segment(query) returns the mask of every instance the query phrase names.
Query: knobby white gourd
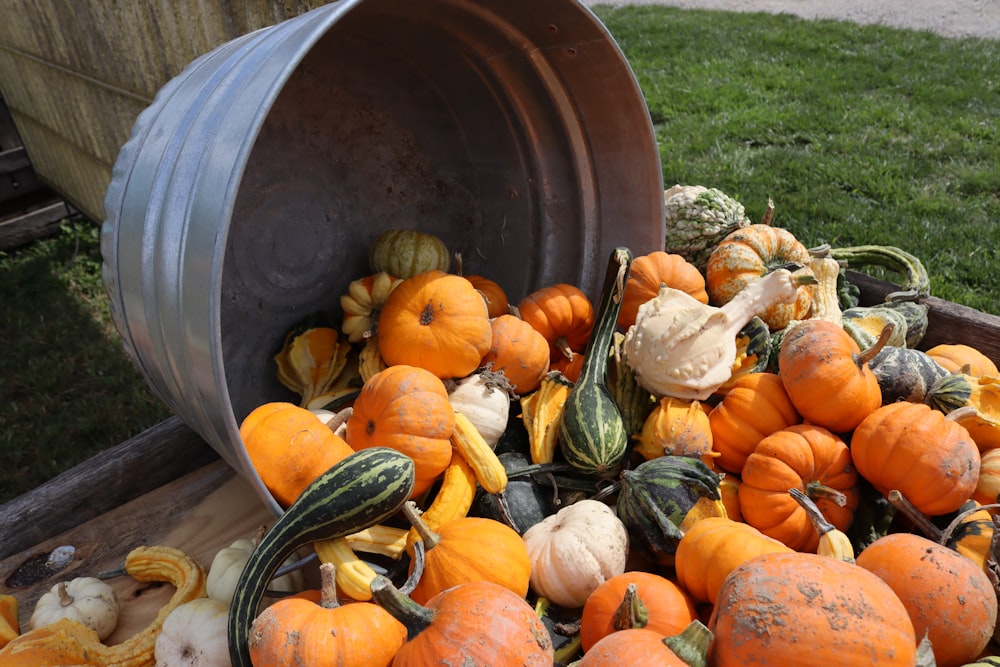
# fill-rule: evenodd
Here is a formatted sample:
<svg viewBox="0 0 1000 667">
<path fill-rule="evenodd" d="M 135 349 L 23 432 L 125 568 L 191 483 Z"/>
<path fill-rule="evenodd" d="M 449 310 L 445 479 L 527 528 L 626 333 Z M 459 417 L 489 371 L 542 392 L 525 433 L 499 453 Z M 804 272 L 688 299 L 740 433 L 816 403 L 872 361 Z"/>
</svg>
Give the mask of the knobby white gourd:
<svg viewBox="0 0 1000 667">
<path fill-rule="evenodd" d="M 627 330 L 624 346 L 626 362 L 634 371 L 638 384 L 656 396 L 705 400 L 729 379 L 737 356 L 736 338 L 739 331 L 755 316 L 774 304 L 793 302 L 797 295 L 796 288 L 803 283 L 814 283 L 815 279 L 810 273 L 794 273 L 778 268 L 745 289 L 721 308 L 702 304 L 681 290 L 663 286 L 656 297 L 640 306 L 635 324 Z"/>
</svg>

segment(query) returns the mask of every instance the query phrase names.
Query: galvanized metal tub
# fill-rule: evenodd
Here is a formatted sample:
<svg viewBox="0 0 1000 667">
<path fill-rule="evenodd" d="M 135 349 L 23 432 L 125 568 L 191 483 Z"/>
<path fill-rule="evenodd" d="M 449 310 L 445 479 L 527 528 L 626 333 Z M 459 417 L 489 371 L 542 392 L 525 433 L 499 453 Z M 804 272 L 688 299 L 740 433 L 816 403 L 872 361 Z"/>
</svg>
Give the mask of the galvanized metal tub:
<svg viewBox="0 0 1000 667">
<path fill-rule="evenodd" d="M 253 408 L 267 401 L 295 399 L 276 379 L 273 357 L 290 326 L 318 310 L 339 318 L 339 298 L 351 280 L 370 274 L 367 248 L 379 232 L 394 227 L 416 228 L 439 235 L 463 258 L 464 270 L 497 279 L 513 300 L 554 281 L 580 284 L 595 300 L 609 253 L 619 244 L 641 253 L 663 248 L 662 178 L 658 150 L 643 95 L 620 49 L 594 13 L 574 0 L 341 0 L 227 43 L 195 61 L 166 85 L 137 120 L 118 157 L 106 195 L 102 242 L 104 282 L 124 346 L 154 391 L 256 488 L 265 504 L 281 512 L 248 461 L 237 426 Z"/>
</svg>

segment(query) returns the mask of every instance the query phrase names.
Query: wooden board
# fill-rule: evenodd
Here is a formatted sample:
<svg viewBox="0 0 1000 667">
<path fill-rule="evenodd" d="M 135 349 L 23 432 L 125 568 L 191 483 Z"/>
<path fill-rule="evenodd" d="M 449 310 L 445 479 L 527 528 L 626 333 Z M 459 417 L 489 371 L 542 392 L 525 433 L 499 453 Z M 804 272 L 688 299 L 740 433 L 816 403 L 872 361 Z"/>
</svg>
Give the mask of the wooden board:
<svg viewBox="0 0 1000 667">
<path fill-rule="evenodd" d="M 18 554 L 0 562 L 0 593 L 14 594 L 19 600 L 22 629 L 27 628 L 28 619 L 37 599 L 57 582 L 80 576 L 91 576 L 120 567 L 129 551 L 139 545 L 163 545 L 179 548 L 208 568 L 216 552 L 239 538 L 253 535 L 258 528 L 273 523 L 273 517 L 250 486 L 220 459 Z M 170 598 L 174 589 L 168 584 L 142 584 L 125 576 L 107 580 L 119 596 L 122 608 L 119 624 L 106 644 L 119 643 L 143 629 Z M 67 568 L 32 586 L 12 590 L 3 583 L 27 559 L 37 554 L 47 554 L 59 545 L 73 545 L 77 550 L 77 557 Z"/>
</svg>

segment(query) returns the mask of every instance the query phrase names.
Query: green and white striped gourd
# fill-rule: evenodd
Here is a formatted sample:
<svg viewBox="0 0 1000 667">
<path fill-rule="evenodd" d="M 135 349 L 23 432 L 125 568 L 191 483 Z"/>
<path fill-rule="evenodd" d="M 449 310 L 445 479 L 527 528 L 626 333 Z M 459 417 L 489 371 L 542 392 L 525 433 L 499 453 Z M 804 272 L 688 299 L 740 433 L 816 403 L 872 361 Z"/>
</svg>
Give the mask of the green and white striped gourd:
<svg viewBox="0 0 1000 667">
<path fill-rule="evenodd" d="M 629 434 L 620 410 L 606 383 L 606 372 L 622 297 L 632 261 L 632 252 L 626 248 L 620 247 L 611 252 L 594 326 L 585 353 L 584 364 L 575 385 L 568 395 L 560 423 L 560 449 L 565 459 L 574 469 L 585 474 L 610 475 L 618 470 L 626 454 Z"/>
<path fill-rule="evenodd" d="M 235 590 L 228 620 L 228 642 L 233 667 L 253 667 L 249 655 L 248 639 L 250 628 L 269 582 L 282 562 L 299 548 L 314 541 L 339 538 L 378 524 L 396 513 L 409 498 L 415 484 L 414 460 L 396 450 L 384 447 L 374 447 L 355 452 L 336 464 L 309 485 L 263 536 L 244 567 Z"/>
</svg>

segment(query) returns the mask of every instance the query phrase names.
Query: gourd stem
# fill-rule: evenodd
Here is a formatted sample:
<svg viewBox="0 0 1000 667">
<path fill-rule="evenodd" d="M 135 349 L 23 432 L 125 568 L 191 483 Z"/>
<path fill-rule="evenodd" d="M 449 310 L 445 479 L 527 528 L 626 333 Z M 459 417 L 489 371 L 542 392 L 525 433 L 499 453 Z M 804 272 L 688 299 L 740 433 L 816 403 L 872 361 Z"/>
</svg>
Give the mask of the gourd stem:
<svg viewBox="0 0 1000 667">
<path fill-rule="evenodd" d="M 694 620 L 678 635 L 664 638 L 663 642 L 669 648 L 690 667 L 707 667 L 707 653 L 713 638 L 713 632 L 699 620 Z"/>
<path fill-rule="evenodd" d="M 812 481 L 805 484 L 805 494 L 810 500 L 821 499 L 828 500 L 840 507 L 846 506 L 847 501 L 847 497 L 843 492 L 816 481 Z"/>
<path fill-rule="evenodd" d="M 374 600 L 402 624 L 407 630 L 408 640 L 412 640 L 433 622 L 435 615 L 433 610 L 414 601 L 394 586 L 390 579 L 382 575 L 376 575 L 370 586 Z"/>
<path fill-rule="evenodd" d="M 894 489 L 888 493 L 887 499 L 894 507 L 901 512 L 927 537 L 936 542 L 940 542 L 942 533 L 940 529 L 925 515 L 919 510 L 905 497 L 901 491 Z"/>
<path fill-rule="evenodd" d="M 64 581 L 58 585 L 57 589 L 60 605 L 62 607 L 71 606 L 75 601 L 74 597 L 68 593 L 68 584 Z"/>
<path fill-rule="evenodd" d="M 435 547 L 441 540 L 440 534 L 433 530 L 422 518 L 414 501 L 406 501 L 403 507 L 403 513 L 419 535 L 424 544 L 425 550 L 429 550 Z"/>
<path fill-rule="evenodd" d="M 336 577 L 336 567 L 333 563 L 325 562 L 319 566 L 321 581 L 321 597 L 319 605 L 326 609 L 334 609 L 340 606 L 337 594 Z"/>
<path fill-rule="evenodd" d="M 887 323 L 883 328 L 877 340 L 869 347 L 854 357 L 856 365 L 860 368 L 873 359 L 885 346 L 895 330 L 895 326 L 891 323 Z"/>
<path fill-rule="evenodd" d="M 399 589 L 403 594 L 408 595 L 414 591 L 420 580 L 423 574 L 425 566 L 425 546 L 422 540 L 417 540 L 413 546 L 413 565 L 412 570 L 404 583 Z"/>
<path fill-rule="evenodd" d="M 972 417 L 978 415 L 979 412 L 975 406 L 969 405 L 959 407 L 950 411 L 945 415 L 945 419 L 949 421 L 957 422 L 968 417 Z"/>
<path fill-rule="evenodd" d="M 648 623 L 648 610 L 637 592 L 637 586 L 633 583 L 629 583 L 623 596 L 623 600 L 613 615 L 613 627 L 617 630 L 622 630 L 636 628 L 644 628 Z"/>
<path fill-rule="evenodd" d="M 813 501 L 807 495 L 797 488 L 790 488 L 788 492 L 799 504 L 803 508 L 817 532 L 821 536 L 835 529 L 834 525 L 828 521 Z"/>
</svg>

